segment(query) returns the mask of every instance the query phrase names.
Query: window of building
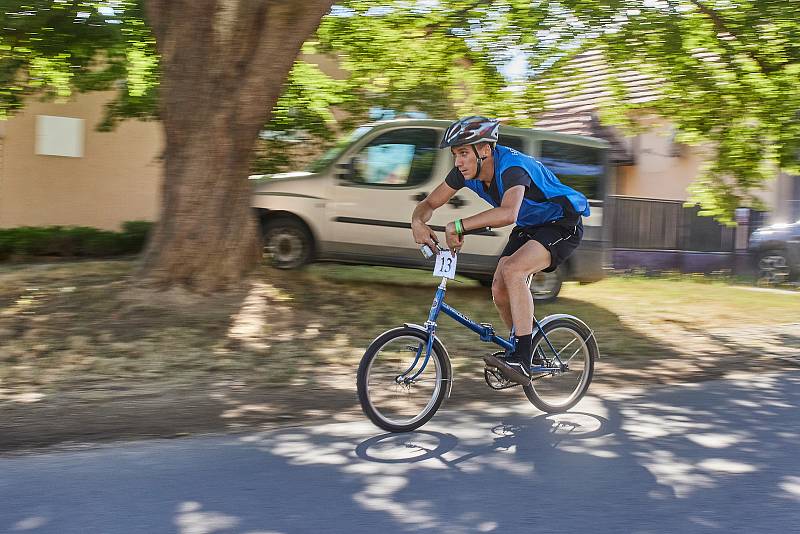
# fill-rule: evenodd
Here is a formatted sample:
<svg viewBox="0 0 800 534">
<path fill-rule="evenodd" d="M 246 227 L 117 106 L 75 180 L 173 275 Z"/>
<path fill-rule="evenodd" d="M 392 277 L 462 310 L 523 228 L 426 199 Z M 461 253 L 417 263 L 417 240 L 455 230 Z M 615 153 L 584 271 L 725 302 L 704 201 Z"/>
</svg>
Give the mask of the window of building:
<svg viewBox="0 0 800 534">
<path fill-rule="evenodd" d="M 36 117 L 36 138 L 35 153 L 39 155 L 71 157 L 84 157 L 84 120 L 76 118 L 40 115 Z"/>
</svg>

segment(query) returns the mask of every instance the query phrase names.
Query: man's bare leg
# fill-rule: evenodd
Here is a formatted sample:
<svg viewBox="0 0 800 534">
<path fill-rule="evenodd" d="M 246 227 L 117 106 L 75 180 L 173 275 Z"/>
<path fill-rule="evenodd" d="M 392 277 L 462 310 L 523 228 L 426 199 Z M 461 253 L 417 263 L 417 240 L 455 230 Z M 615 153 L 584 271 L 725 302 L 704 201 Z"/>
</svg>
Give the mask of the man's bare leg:
<svg viewBox="0 0 800 534">
<path fill-rule="evenodd" d="M 502 268 L 508 257 L 503 257 L 498 261 L 498 265 L 495 272 L 492 285 L 492 294 L 494 303 L 501 318 L 509 330 L 512 328 L 513 324 L 511 307 L 507 290 L 502 273 Z"/>
<path fill-rule="evenodd" d="M 533 298 L 527 282 L 528 275 L 541 271 L 551 264 L 551 253 L 539 242 L 531 240 L 524 245 L 503 264 L 502 276 L 507 294 L 514 328 L 517 336 L 532 334 L 532 328 L 534 308 Z"/>
<path fill-rule="evenodd" d="M 511 380 L 524 385 L 530 382 L 530 372 L 528 368 L 531 362 L 531 343 L 534 303 L 527 281 L 528 275 L 546 268 L 551 264 L 551 253 L 538 241 L 529 241 L 510 257 L 504 258 L 504 262 L 498 264 L 498 270 L 503 286 L 496 289 L 495 300 L 502 315 L 510 310 L 516 340 L 514 352 L 506 359 L 499 359 L 493 356 L 484 358 L 487 364 L 499 367 L 504 375 Z"/>
</svg>

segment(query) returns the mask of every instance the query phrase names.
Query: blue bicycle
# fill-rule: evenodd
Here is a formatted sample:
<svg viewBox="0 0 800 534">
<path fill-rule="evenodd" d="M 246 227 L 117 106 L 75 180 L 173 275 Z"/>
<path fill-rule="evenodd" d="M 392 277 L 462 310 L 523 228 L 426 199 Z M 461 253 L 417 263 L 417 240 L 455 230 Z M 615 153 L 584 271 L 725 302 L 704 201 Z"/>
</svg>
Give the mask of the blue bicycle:
<svg viewBox="0 0 800 534">
<path fill-rule="evenodd" d="M 365 415 L 380 428 L 392 432 L 407 432 L 418 428 L 430 420 L 451 392 L 453 375 L 448 351 L 436 335 L 437 319 L 442 312 L 478 335 L 481 341 L 493 343 L 504 349 L 513 350 L 513 330 L 509 339 L 497 336 L 491 324 L 474 322 L 444 302 L 448 277 L 442 275 L 425 326 L 409 323 L 382 333 L 368 347 L 360 363 L 357 376 L 358 397 Z M 599 350 L 592 330 L 582 320 L 570 315 L 558 314 L 545 317 L 542 321 L 534 320 L 533 352 L 540 357 L 534 359 L 544 363 L 530 367 L 533 378 L 530 384 L 522 387 L 529 401 L 540 410 L 551 413 L 563 412 L 577 404 L 587 391 L 592 379 L 595 361 L 599 356 Z M 519 385 L 505 379 L 498 369 L 486 366 L 484 370 L 485 380 L 491 389 L 500 390 Z M 426 256 L 434 254 L 428 250 Z"/>
</svg>

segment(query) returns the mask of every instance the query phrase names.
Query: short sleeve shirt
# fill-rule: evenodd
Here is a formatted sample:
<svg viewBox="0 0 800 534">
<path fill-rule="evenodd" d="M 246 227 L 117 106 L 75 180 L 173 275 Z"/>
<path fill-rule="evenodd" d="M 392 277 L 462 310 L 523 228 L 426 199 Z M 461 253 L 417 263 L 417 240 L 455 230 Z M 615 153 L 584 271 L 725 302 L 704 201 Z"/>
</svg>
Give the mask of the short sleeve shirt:
<svg viewBox="0 0 800 534">
<path fill-rule="evenodd" d="M 526 197 L 531 185 L 531 179 L 528 173 L 521 167 L 514 166 L 507 169 L 503 173 L 501 177 L 503 181 L 503 190 L 507 191 L 512 187 L 518 185 L 523 185 L 526 189 Z M 454 167 L 448 174 L 445 179 L 446 184 L 457 191 L 465 186 L 465 178 L 459 169 Z M 501 203 L 501 198 L 494 179 L 488 189 L 489 194 L 499 207 Z"/>
</svg>

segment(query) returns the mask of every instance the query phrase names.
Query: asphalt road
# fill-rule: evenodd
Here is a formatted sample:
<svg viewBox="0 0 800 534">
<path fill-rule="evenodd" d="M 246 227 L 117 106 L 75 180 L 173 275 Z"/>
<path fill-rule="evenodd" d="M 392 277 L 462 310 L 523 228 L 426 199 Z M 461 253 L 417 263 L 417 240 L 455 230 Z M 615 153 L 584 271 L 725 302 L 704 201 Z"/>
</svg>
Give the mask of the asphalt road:
<svg viewBox="0 0 800 534">
<path fill-rule="evenodd" d="M 800 372 L 763 375 L 596 398 L 588 397 L 569 414 L 546 416 L 525 402 L 455 411 L 444 409 L 418 433 L 386 435 L 367 422 L 337 423 L 234 435 L 137 442 L 0 458 L 0 532 L 95 533 L 250 533 L 345 532 L 349 533 L 444 532 L 730 533 L 786 533 L 800 530 Z"/>
</svg>

